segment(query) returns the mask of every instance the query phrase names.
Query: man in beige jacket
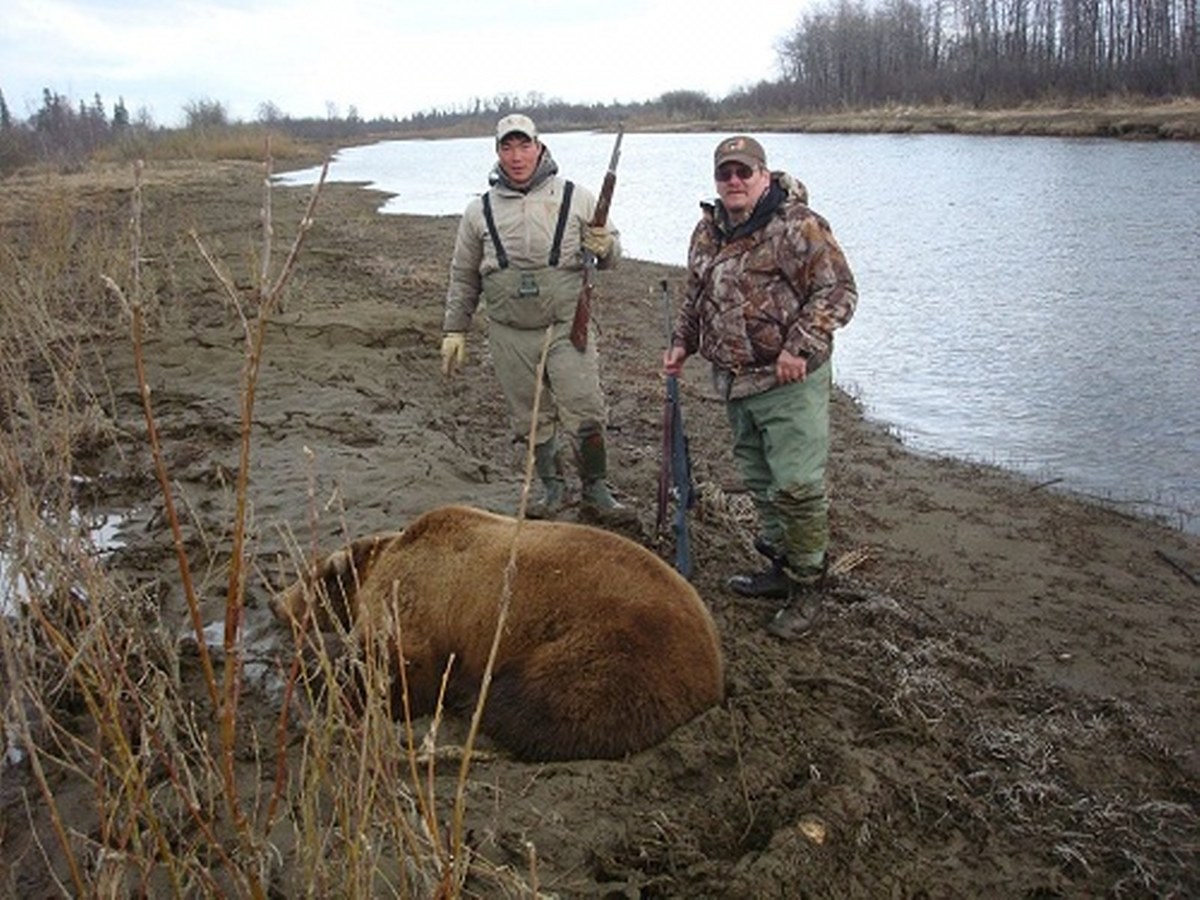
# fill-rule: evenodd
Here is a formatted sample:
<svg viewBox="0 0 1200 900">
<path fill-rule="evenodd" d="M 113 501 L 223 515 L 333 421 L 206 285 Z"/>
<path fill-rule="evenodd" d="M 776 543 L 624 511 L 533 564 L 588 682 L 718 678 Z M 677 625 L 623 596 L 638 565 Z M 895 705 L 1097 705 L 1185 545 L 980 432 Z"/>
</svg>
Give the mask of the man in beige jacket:
<svg viewBox="0 0 1200 900">
<path fill-rule="evenodd" d="M 600 382 L 594 326 L 590 325 L 586 349 L 579 352 L 568 339 L 582 282 L 583 251 L 594 253 L 599 270 L 614 267 L 620 256 L 619 235 L 611 226 L 591 227 L 597 199 L 586 189 L 559 176 L 557 166 L 530 117 L 514 113 L 499 120 L 496 135 L 497 161 L 490 174 L 488 191 L 468 204 L 459 225 L 450 268 L 441 353 L 446 377 L 458 372 L 465 358 L 466 334 L 481 299 L 486 310 L 488 343 L 515 434 L 524 439 L 531 431 L 538 364 L 548 327 L 551 332 L 535 440 L 535 465 L 545 493 L 529 512 L 532 517 L 554 517 L 565 507 L 566 495 L 560 438 L 569 444 L 581 476 L 581 506 L 600 517 L 625 510 L 614 498 L 607 483 L 606 404 Z"/>
</svg>

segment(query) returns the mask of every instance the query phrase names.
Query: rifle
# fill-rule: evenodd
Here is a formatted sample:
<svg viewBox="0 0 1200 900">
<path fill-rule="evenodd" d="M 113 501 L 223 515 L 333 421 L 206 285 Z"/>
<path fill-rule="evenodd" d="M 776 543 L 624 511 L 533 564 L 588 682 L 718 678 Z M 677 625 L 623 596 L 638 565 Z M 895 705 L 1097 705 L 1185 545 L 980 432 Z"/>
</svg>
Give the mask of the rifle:
<svg viewBox="0 0 1200 900">
<path fill-rule="evenodd" d="M 583 283 L 577 301 L 570 333 L 570 341 L 578 351 L 583 352 L 586 348 L 595 270 L 597 261 L 595 255 L 584 247 L 583 254 Z M 618 164 L 623 133 L 623 124 L 619 124 L 615 143 L 594 214 L 588 226 L 602 226 L 606 224 L 609 209 L 616 182 L 616 169 Z"/>
<path fill-rule="evenodd" d="M 675 568 L 686 578 L 690 578 L 692 569 L 687 516 L 687 511 L 694 505 L 695 497 L 687 439 L 684 431 L 677 376 L 668 374 L 663 417 L 663 438 L 658 490 L 657 530 L 664 531 L 670 496 L 674 495 L 676 503 L 674 527 L 676 551 Z M 660 282 L 666 321 L 667 348 L 670 348 L 673 328 L 671 302 L 666 279 Z"/>
</svg>

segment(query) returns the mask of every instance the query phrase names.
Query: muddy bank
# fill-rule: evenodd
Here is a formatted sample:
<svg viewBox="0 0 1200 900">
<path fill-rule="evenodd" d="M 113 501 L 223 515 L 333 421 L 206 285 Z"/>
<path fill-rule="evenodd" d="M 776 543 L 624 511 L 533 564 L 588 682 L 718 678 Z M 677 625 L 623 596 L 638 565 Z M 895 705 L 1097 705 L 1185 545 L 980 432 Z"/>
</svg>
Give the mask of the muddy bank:
<svg viewBox="0 0 1200 900">
<path fill-rule="evenodd" d="M 782 643 L 762 631 L 773 607 L 728 594 L 723 579 L 753 558 L 748 507 L 729 454 L 723 411 L 694 360 L 682 380 L 684 415 L 703 501 L 691 517 L 696 586 L 716 617 L 728 666 L 726 702 L 628 761 L 527 765 L 498 756 L 478 764 L 468 800 L 475 852 L 522 872 L 535 846 L 540 890 L 561 897 L 1023 896 L 1185 896 L 1200 892 L 1198 845 L 1200 670 L 1197 665 L 1200 541 L 988 468 L 915 455 L 837 396 L 831 476 L 835 557 L 845 569 L 824 627 L 804 642 Z M 441 310 L 456 219 L 375 215 L 378 198 L 347 184 L 325 193 L 286 301 L 269 332 L 256 402 L 251 488 L 254 573 L 247 614 L 254 634 L 273 634 L 263 603 L 288 553 L 399 525 L 433 505 L 459 501 L 510 512 L 518 500 L 520 463 L 481 334 L 472 334 L 464 376 L 447 383 L 438 372 Z M 244 334 L 186 232 L 193 228 L 245 286 L 259 233 L 260 166 L 223 164 L 152 167 L 147 173 L 145 234 L 158 318 L 145 350 L 161 440 L 187 510 L 186 534 L 211 620 L 220 616 L 238 445 Z M 653 533 L 662 407 L 660 278 L 679 288 L 680 269 L 631 260 L 598 278 L 596 309 L 611 413 L 614 489 L 640 516 L 639 540 L 670 559 L 670 541 Z M 115 565 L 135 580 L 155 583 L 169 620 L 187 621 L 148 457 L 129 344 L 120 339 L 94 348 L 123 444 L 88 461 L 98 480 L 95 501 L 132 512 Z M 87 194 L 90 213 L 124 216 L 129 174 L 118 169 L 55 183 Z M 26 813 L 15 801 L 5 807 L 4 865 L 33 881 L 37 854 L 17 858 L 14 831 Z M 290 239 L 308 192 L 293 188 L 273 194 L 278 235 Z M 38 199 L 41 181 L 14 183 L 5 202 L 6 218 Z M 276 697 L 250 685 L 242 698 L 272 723 Z M 244 776 L 268 779 L 269 764 Z"/>
</svg>

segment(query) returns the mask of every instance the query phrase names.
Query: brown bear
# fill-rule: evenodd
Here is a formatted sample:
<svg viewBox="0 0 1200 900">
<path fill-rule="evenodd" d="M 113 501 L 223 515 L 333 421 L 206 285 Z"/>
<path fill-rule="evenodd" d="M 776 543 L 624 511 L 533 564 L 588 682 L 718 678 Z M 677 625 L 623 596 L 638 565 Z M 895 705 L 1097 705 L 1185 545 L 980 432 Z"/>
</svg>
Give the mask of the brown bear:
<svg viewBox="0 0 1200 900">
<path fill-rule="evenodd" d="M 631 540 L 597 527 L 553 521 L 525 521 L 521 526 L 508 614 L 481 723 L 481 730 L 521 760 L 620 758 L 658 743 L 679 726 L 722 700 L 723 663 L 715 621 L 691 585 L 657 556 Z M 517 520 L 466 506 L 446 506 L 423 514 L 403 530 L 361 539 L 322 560 L 311 574 L 274 597 L 271 608 L 281 621 L 296 622 L 311 609 L 319 627 L 329 627 L 328 609 L 347 627 L 397 630 L 387 622 L 398 621 L 400 644 L 391 635 L 392 653 L 402 651 L 411 714 L 433 713 L 446 664 L 454 656 L 447 692 L 447 708 L 463 713 L 473 709 L 493 640 Z M 392 714 L 403 711 L 400 678 L 393 677 Z M 394 598 L 396 618 L 387 615 Z"/>
</svg>

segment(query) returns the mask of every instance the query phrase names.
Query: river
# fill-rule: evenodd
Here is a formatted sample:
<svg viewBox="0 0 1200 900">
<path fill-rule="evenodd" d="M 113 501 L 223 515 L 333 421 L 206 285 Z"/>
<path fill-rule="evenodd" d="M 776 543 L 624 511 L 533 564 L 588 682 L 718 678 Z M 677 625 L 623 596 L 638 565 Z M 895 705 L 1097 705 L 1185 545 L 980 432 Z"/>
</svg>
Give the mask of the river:
<svg viewBox="0 0 1200 900">
<path fill-rule="evenodd" d="M 859 312 L 837 339 L 835 381 L 860 399 L 869 418 L 888 424 L 914 450 L 992 463 L 1200 534 L 1200 171 L 1200 144 L 1049 138 L 916 135 L 825 135 L 758 133 L 772 163 L 806 182 L 812 206 L 829 220 L 855 271 L 860 293 Z M 682 265 L 700 199 L 712 196 L 711 152 L 721 134 L 626 134 L 611 215 L 628 256 Z M 483 186 L 494 157 L 490 138 L 396 141 L 344 149 L 335 156 L 329 179 L 362 183 L 391 194 L 381 213 L 457 214 Z M 598 191 L 612 147 L 612 135 L 572 132 L 542 136 L 565 175 Z M 286 184 L 312 183 L 318 169 L 280 175 Z"/>
</svg>

